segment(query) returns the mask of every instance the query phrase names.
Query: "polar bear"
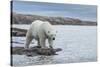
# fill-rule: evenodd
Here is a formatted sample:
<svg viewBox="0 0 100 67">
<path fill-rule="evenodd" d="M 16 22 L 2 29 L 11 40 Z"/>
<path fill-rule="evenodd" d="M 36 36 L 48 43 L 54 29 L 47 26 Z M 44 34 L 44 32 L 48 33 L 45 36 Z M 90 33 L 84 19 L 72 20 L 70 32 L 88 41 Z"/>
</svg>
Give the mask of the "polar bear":
<svg viewBox="0 0 100 67">
<path fill-rule="evenodd" d="M 53 40 L 55 40 L 56 35 L 56 31 L 54 31 L 53 25 L 52 25 L 47 21 L 35 20 L 37 21 L 32 22 L 32 23 L 28 31 L 27 30 L 26 38 L 25 49 L 29 48 L 29 45 L 32 40 L 33 39 L 37 40 L 38 46 L 40 46 L 42 48 L 46 48 L 45 41 L 46 43 L 46 39 L 48 39 L 49 47 L 52 48 L 53 48 Z"/>
</svg>

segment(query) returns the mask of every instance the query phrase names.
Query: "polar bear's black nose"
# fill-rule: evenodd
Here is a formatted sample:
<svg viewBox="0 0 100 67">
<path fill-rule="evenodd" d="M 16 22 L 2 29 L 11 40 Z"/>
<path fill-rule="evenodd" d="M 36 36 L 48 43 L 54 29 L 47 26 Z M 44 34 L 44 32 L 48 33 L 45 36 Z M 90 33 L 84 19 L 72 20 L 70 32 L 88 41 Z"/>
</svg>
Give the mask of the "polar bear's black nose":
<svg viewBox="0 0 100 67">
<path fill-rule="evenodd" d="M 52 39 L 55 40 L 55 38 Z"/>
</svg>

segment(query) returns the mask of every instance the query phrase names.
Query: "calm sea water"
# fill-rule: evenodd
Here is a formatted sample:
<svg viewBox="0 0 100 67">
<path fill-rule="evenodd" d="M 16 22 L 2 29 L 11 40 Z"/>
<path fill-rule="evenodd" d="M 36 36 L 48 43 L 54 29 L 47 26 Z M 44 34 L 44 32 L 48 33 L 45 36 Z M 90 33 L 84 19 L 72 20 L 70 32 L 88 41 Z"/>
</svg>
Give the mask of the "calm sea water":
<svg viewBox="0 0 100 67">
<path fill-rule="evenodd" d="M 97 61 L 97 27 L 95 26 L 73 26 L 61 25 L 57 25 L 59 26 L 55 26 L 55 29 L 58 31 L 56 39 L 54 42 L 54 48 L 62 48 L 62 51 L 61 51 L 57 53 L 59 55 L 47 56 L 43 56 L 39 55 L 39 56 L 28 57 L 24 55 L 13 55 L 13 65 L 16 66 L 31 65 L 46 64 L 52 64 L 67 63 L 85 62 L 92 62 Z M 18 42 L 20 43 L 12 43 L 13 48 L 14 47 L 19 46 L 24 46 L 25 38 L 26 37 L 12 37 L 13 39 L 13 41 Z M 23 25 L 25 26 L 22 25 L 18 26 L 20 25 L 14 25 L 14 27 L 27 28 L 30 26 L 26 25 L 27 26 Z M 35 46 L 37 42 L 33 40 L 30 46 L 31 48 L 31 46 Z M 46 44 L 48 45 L 47 41 Z"/>
</svg>

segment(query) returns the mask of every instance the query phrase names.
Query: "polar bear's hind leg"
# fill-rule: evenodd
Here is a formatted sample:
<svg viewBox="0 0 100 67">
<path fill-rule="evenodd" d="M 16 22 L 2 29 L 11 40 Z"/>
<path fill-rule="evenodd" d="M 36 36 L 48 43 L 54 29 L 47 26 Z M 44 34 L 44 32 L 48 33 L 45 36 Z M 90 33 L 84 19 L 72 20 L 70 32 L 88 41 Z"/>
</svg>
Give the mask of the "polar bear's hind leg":
<svg viewBox="0 0 100 67">
<path fill-rule="evenodd" d="M 31 42 L 33 38 L 31 35 L 27 35 L 29 36 L 26 36 L 25 48 L 26 49 L 28 49 Z"/>
</svg>

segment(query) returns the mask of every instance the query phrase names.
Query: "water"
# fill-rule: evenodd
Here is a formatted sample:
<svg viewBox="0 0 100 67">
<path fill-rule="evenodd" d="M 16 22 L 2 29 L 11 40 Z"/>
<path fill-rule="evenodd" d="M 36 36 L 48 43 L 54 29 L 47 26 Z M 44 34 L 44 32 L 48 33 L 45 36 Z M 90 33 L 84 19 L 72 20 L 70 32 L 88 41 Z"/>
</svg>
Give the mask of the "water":
<svg viewBox="0 0 100 67">
<path fill-rule="evenodd" d="M 54 42 L 54 48 L 62 48 L 62 51 L 56 53 L 59 55 L 47 56 L 43 56 L 39 55 L 39 56 L 28 57 L 24 55 L 13 55 L 13 64 L 14 66 L 18 65 L 16 66 L 22 65 L 20 66 L 27 65 L 36 65 L 41 64 L 39 65 L 44 64 L 52 64 L 67 63 L 83 62 L 92 62 L 97 61 L 97 30 L 96 26 L 73 26 L 61 25 L 57 25 L 59 26 L 55 26 L 55 29 L 58 31 L 56 39 Z M 13 48 L 14 47 L 19 46 L 24 46 L 23 42 L 24 44 L 25 40 L 25 37 L 13 37 L 13 41 L 16 41 L 23 44 L 14 43 L 12 43 Z M 30 46 L 34 46 L 36 45 L 36 41 L 33 40 Z M 18 26 L 20 27 L 22 26 L 17 25 L 19 26 L 15 25 L 17 28 Z M 49 44 L 46 41 L 47 45 Z M 27 28 L 29 27 L 28 25 Z"/>
</svg>

